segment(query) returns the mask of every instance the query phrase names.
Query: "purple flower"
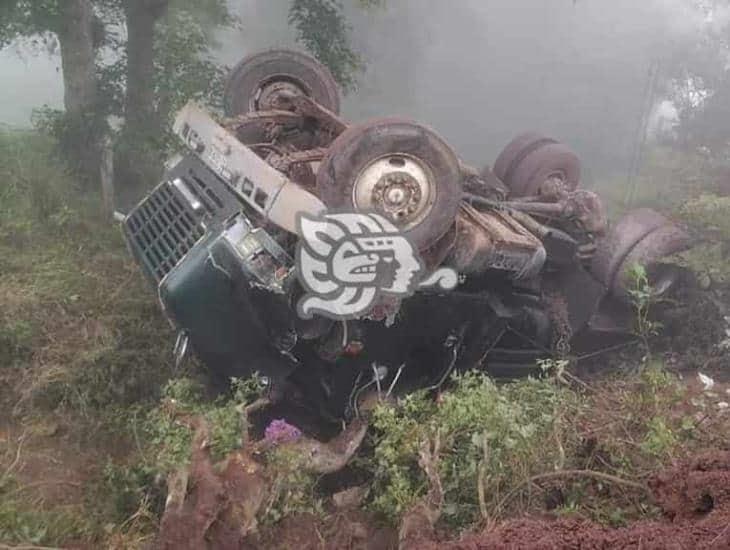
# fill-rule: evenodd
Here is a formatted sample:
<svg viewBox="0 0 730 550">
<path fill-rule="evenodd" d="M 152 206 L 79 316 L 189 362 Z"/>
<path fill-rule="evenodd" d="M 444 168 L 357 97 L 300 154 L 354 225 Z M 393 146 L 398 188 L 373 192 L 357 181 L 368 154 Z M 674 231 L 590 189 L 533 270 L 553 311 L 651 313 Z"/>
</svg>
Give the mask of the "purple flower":
<svg viewBox="0 0 730 550">
<path fill-rule="evenodd" d="M 283 419 L 275 419 L 267 427 L 265 431 L 265 440 L 271 443 L 278 444 L 295 440 L 302 436 L 302 432 L 294 426 L 288 423 Z"/>
</svg>

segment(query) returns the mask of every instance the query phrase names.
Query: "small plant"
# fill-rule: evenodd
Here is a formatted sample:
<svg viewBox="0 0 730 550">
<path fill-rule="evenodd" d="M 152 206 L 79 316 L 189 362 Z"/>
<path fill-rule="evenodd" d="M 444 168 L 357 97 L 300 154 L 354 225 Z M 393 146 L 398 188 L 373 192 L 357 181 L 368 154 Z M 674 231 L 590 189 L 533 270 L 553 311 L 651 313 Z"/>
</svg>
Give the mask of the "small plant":
<svg viewBox="0 0 730 550">
<path fill-rule="evenodd" d="M 184 378 L 171 380 L 165 387 L 161 404 L 149 413 L 146 428 L 150 438 L 151 447 L 155 453 L 154 467 L 161 472 L 168 472 L 188 461 L 193 430 L 191 419 L 198 417 L 209 423 L 211 432 L 210 446 L 213 460 L 220 460 L 232 450 L 241 447 L 245 440 L 248 429 L 245 416 L 242 412 L 243 407 L 260 395 L 261 381 L 257 375 L 247 379 L 233 379 L 231 395 L 220 397 L 210 402 L 204 399 L 202 387 L 192 379 Z"/>
<path fill-rule="evenodd" d="M 637 263 L 632 265 L 628 268 L 627 275 L 631 284 L 629 291 L 635 311 L 635 333 L 641 340 L 648 360 L 651 354 L 651 348 L 650 339 L 658 334 L 662 326 L 660 322 L 651 319 L 650 314 L 651 307 L 655 304 L 656 300 L 654 291 L 650 283 L 646 269 L 643 265 Z"/>
<path fill-rule="evenodd" d="M 670 428 L 666 419 L 660 416 L 656 416 L 649 421 L 647 434 L 641 444 L 643 449 L 647 452 L 658 457 L 670 456 L 679 441 L 674 431 Z"/>
<path fill-rule="evenodd" d="M 541 359 L 537 360 L 537 365 L 543 375 L 551 377 L 561 383 L 566 383 L 565 376 L 570 363 L 570 361 L 563 359 L 548 358 L 546 359 Z"/>
<path fill-rule="evenodd" d="M 269 471 L 274 473 L 268 500 L 262 509 L 259 515 L 261 522 L 265 524 L 275 523 L 289 515 L 299 513 L 322 514 L 324 509 L 322 501 L 315 493 L 316 477 L 302 467 L 303 456 L 291 450 L 275 448 L 268 453 Z"/>
</svg>

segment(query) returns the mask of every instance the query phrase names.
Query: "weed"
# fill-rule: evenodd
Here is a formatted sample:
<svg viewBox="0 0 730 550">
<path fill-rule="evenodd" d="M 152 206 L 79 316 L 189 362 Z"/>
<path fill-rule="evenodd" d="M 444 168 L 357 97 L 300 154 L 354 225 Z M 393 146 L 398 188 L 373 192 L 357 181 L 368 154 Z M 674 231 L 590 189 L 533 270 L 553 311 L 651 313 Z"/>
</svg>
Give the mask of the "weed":
<svg viewBox="0 0 730 550">
<path fill-rule="evenodd" d="M 628 267 L 627 273 L 630 283 L 630 289 L 629 291 L 635 311 L 635 333 L 642 341 L 647 360 L 651 354 L 651 348 L 650 344 L 651 338 L 657 335 L 662 325 L 650 317 L 651 308 L 656 302 L 656 298 L 654 290 L 650 284 L 648 275 L 645 266 L 638 264 L 634 264 Z"/>
<path fill-rule="evenodd" d="M 321 500 L 315 493 L 316 477 L 302 468 L 302 456 L 287 450 L 275 449 L 270 451 L 268 457 L 269 469 L 274 475 L 268 500 L 260 514 L 260 521 L 264 524 L 273 524 L 290 515 L 298 513 L 321 514 L 323 510 L 323 504 Z"/>
<path fill-rule="evenodd" d="M 24 501 L 18 491 L 19 486 L 12 476 L 4 479 L 0 485 L 0 541 L 28 545 L 39 545 L 51 543 L 60 543 L 80 537 L 87 537 L 93 534 L 93 528 L 87 520 L 79 506 L 63 506 L 49 509 L 30 502 Z"/>
<path fill-rule="evenodd" d="M 4 324 L 0 324 L 0 367 L 7 367 L 27 361 L 32 353 L 35 335 L 35 330 L 31 322 L 25 319 L 7 319 Z"/>
<path fill-rule="evenodd" d="M 707 283 L 727 284 L 730 280 L 730 264 L 729 251 L 727 244 L 730 239 L 730 197 L 721 197 L 714 195 L 705 194 L 685 202 L 678 210 L 679 214 L 687 224 L 703 237 L 695 246 L 680 255 L 678 261 L 709 281 Z"/>
<path fill-rule="evenodd" d="M 432 439 L 438 431 L 444 451 L 439 465 L 447 505 L 444 510 L 445 521 L 453 527 L 463 527 L 486 515 L 492 517 L 499 513 L 500 502 L 511 481 L 528 477 L 551 465 L 556 468 L 561 462 L 564 451 L 554 439 L 562 401 L 568 398 L 563 391 L 551 381 L 530 380 L 499 386 L 483 374 L 469 373 L 455 378 L 453 391 L 445 393 L 439 403 L 431 401 L 424 392 L 408 396 L 399 407 L 381 407 L 376 410 L 374 424 L 378 434 L 374 457 L 375 497 L 373 506 L 387 517 L 397 517 L 426 492 L 426 481 L 417 464 L 418 448 L 423 441 Z"/>
<path fill-rule="evenodd" d="M 675 449 L 678 442 L 678 437 L 673 429 L 670 428 L 666 419 L 660 416 L 655 416 L 647 424 L 648 429 L 645 438 L 641 443 L 643 450 L 657 457 L 671 456 L 672 451 Z"/>
<path fill-rule="evenodd" d="M 632 377 L 573 389 L 560 376 L 563 366 L 544 362 L 542 366 L 552 377 L 498 385 L 483 374 L 471 373 L 454 378 L 452 388 L 435 401 L 422 392 L 407 396 L 395 406 L 380 406 L 374 413 L 375 440 L 372 459 L 360 461 L 374 476 L 371 507 L 385 518 L 397 523 L 400 516 L 428 492 L 428 483 L 417 462 L 419 444 L 438 434 L 443 446 L 438 469 L 444 491 L 443 527 L 463 528 L 478 522 L 492 522 L 508 514 L 544 510 L 542 497 L 555 502 L 552 493 L 559 495 L 559 512 L 579 514 L 612 526 L 655 513 L 630 494 L 645 491 L 640 478 L 701 444 L 693 420 L 682 410 L 688 399 L 686 388 L 656 360 L 650 360 Z M 616 485 L 625 486 L 621 493 L 614 490 Z"/>
<path fill-rule="evenodd" d="M 255 377 L 249 381 L 234 379 L 233 390 L 229 396 L 222 396 L 212 401 L 204 400 L 202 387 L 194 381 L 186 378 L 172 380 L 164 387 L 161 405 L 150 411 L 144 428 L 155 456 L 154 462 L 149 465 L 157 471 L 167 473 L 188 461 L 193 428 L 187 420 L 198 416 L 208 422 L 211 432 L 210 448 L 213 460 L 219 460 L 225 457 L 229 452 L 242 446 L 248 430 L 242 407 L 258 395 L 254 390 L 258 383 Z"/>
</svg>

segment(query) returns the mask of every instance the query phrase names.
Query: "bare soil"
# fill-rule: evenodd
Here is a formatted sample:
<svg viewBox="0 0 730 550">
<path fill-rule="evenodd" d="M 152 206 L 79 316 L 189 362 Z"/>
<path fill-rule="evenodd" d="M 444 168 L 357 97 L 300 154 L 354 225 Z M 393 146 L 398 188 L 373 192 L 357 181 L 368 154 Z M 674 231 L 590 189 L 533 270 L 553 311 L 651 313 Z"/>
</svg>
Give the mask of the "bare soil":
<svg viewBox="0 0 730 550">
<path fill-rule="evenodd" d="M 424 531 L 424 537 L 410 537 L 400 545 L 401 549 L 421 550 L 440 549 L 465 550 L 490 549 L 641 549 L 645 550 L 700 549 L 730 549 L 730 451 L 712 451 L 681 463 L 651 478 L 649 483 L 655 503 L 663 509 L 664 516 L 662 520 L 637 522 L 628 527 L 614 529 L 581 519 L 541 517 L 529 517 L 506 521 L 487 531 L 467 535 L 458 540 L 442 540 Z M 397 530 L 377 525 L 367 514 L 356 509 L 336 511 L 323 518 L 307 515 L 291 516 L 274 526 L 263 529 L 242 541 L 213 527 L 204 541 L 189 534 L 174 541 L 177 548 L 203 548 L 259 550 L 294 548 L 301 550 L 342 549 L 367 550 L 399 548 Z M 168 547 L 172 541 L 166 540 L 161 546 Z M 184 540 L 192 542 L 195 546 L 186 546 Z"/>
<path fill-rule="evenodd" d="M 730 549 L 730 452 L 710 452 L 655 476 L 650 483 L 654 497 L 665 513 L 664 520 L 639 522 L 627 528 L 613 529 L 576 519 L 525 518 L 504 522 L 491 531 L 468 535 L 457 541 L 436 540 L 429 538 L 410 540 L 400 548 L 425 550 L 447 549 L 460 550 L 529 548 L 534 549 L 662 549 Z M 348 512 L 330 516 L 325 520 L 307 516 L 292 517 L 246 542 L 242 548 L 258 550 L 280 548 L 321 549 L 385 549 L 398 547 L 394 530 L 376 527 L 361 513 Z"/>
</svg>

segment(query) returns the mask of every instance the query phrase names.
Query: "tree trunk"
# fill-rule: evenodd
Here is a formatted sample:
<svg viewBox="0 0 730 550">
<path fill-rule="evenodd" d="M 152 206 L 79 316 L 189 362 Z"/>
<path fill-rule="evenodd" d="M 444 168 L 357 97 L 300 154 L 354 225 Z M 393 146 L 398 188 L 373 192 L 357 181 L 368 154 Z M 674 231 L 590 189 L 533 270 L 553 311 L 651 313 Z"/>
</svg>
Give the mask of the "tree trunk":
<svg viewBox="0 0 730 550">
<path fill-rule="evenodd" d="M 98 101 L 98 88 L 96 74 L 94 40 L 94 14 L 91 0 L 66 0 L 61 3 L 62 9 L 61 27 L 58 32 L 62 61 L 67 130 L 62 139 L 65 147 L 82 175 L 90 181 L 97 181 L 99 174 L 99 147 L 98 138 L 101 128 L 97 111 Z"/>
<path fill-rule="evenodd" d="M 128 37 L 127 46 L 127 83 L 125 103 L 125 124 L 128 131 L 144 136 L 157 127 L 156 114 L 154 106 L 154 36 L 156 20 L 162 15 L 160 2 L 150 2 L 150 0 L 126 0 L 125 7 Z"/>
<path fill-rule="evenodd" d="M 156 143 L 161 136 L 161 125 L 155 106 L 154 65 L 155 28 L 157 20 L 164 15 L 169 0 L 125 0 L 124 4 L 128 37 L 126 50 L 127 56 L 127 76 L 125 102 L 125 122 L 122 139 L 119 145 L 115 169 L 117 182 L 121 183 L 122 203 L 135 202 L 140 191 L 155 183 L 160 171 Z"/>
</svg>

